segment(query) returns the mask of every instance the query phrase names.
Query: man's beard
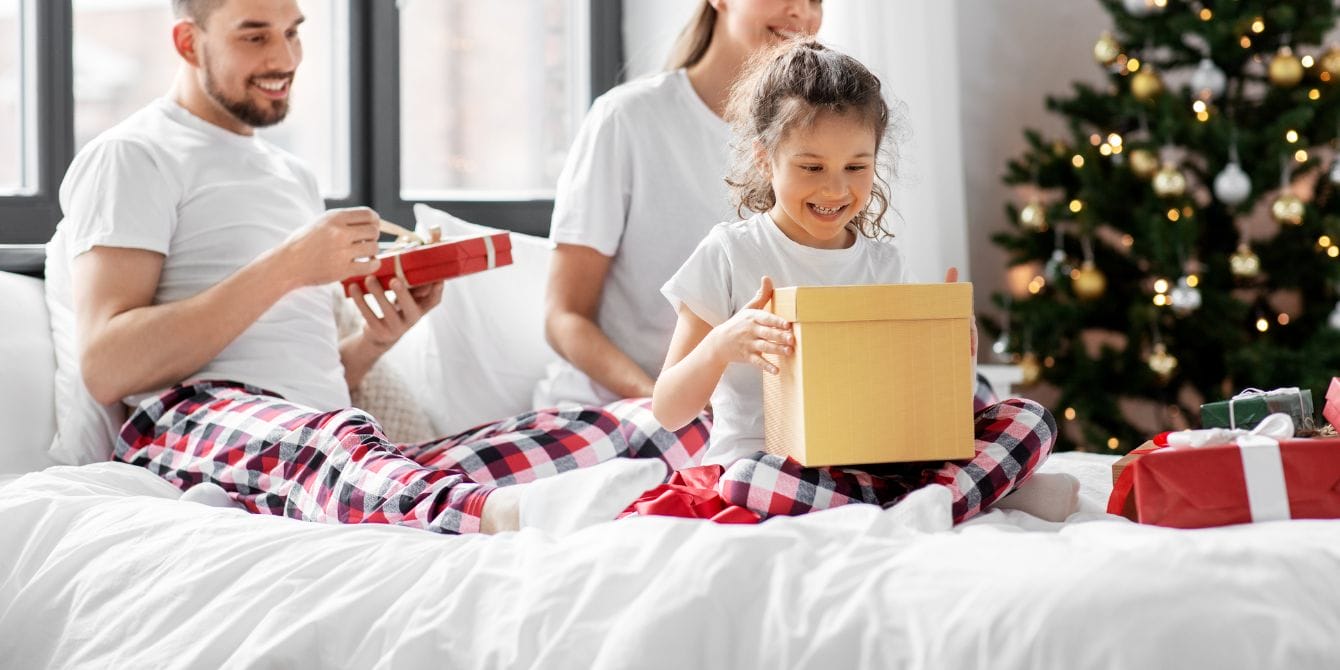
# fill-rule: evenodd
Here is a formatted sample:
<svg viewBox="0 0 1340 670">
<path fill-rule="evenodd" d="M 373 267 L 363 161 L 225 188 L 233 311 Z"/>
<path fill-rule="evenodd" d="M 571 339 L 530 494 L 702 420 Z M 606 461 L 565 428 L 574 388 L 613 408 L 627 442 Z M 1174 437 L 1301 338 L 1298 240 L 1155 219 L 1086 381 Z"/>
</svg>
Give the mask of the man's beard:
<svg viewBox="0 0 1340 670">
<path fill-rule="evenodd" d="M 230 99 L 218 86 L 211 69 L 205 66 L 205 89 L 208 95 L 242 123 L 254 128 L 262 128 L 272 126 L 284 120 L 288 111 L 288 99 L 271 101 L 267 107 L 256 103 L 247 95 L 240 99 Z M 268 73 L 257 77 L 275 76 L 281 73 Z"/>
</svg>

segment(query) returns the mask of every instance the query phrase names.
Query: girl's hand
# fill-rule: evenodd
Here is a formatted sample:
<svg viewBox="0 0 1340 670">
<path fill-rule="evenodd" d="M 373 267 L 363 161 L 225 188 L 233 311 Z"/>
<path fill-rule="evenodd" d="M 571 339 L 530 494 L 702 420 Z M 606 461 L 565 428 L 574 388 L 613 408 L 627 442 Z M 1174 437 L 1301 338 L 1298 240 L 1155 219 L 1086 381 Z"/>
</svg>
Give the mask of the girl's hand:
<svg viewBox="0 0 1340 670">
<path fill-rule="evenodd" d="M 766 276 L 761 279 L 761 287 L 752 300 L 739 312 L 725 322 L 712 329 L 707 338 L 716 359 L 724 363 L 749 363 L 767 373 L 777 374 L 778 369 L 762 357 L 766 353 L 788 356 L 793 352 L 794 337 L 791 331 L 791 324 L 780 317 L 764 309 L 773 296 L 772 280 Z"/>
<path fill-rule="evenodd" d="M 970 321 L 971 326 L 970 343 L 970 352 L 973 359 L 977 359 L 978 341 L 978 328 L 974 315 Z M 945 283 L 953 283 L 957 282 L 958 276 L 957 268 L 952 266 L 946 271 Z"/>
</svg>

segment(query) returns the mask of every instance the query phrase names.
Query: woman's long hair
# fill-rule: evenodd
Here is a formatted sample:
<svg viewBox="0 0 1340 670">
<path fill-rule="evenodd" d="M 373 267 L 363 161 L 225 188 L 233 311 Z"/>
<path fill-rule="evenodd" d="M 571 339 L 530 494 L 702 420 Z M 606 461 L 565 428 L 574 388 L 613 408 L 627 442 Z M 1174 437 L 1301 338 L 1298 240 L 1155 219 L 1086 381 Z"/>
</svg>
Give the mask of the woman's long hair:
<svg viewBox="0 0 1340 670">
<path fill-rule="evenodd" d="M 703 0 L 693 18 L 685 27 L 676 39 L 667 63 L 667 70 L 673 70 L 691 67 L 702 59 L 712 40 L 718 13 L 708 0 Z"/>
</svg>

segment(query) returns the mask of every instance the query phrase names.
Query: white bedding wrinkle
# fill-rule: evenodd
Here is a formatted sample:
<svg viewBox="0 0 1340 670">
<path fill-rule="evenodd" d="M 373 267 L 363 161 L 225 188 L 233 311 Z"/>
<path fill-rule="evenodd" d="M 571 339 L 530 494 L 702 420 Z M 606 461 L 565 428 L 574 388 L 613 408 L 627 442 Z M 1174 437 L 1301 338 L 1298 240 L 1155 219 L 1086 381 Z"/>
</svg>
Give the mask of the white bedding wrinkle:
<svg viewBox="0 0 1340 670">
<path fill-rule="evenodd" d="M 784 667 L 1111 668 L 1324 668 L 1340 656 L 1340 521 L 1293 521 L 1183 532 L 1142 526 L 1103 514 L 1110 458 L 1059 453 L 1043 469 L 1070 472 L 1082 481 L 1083 510 L 1064 524 L 1043 522 L 1018 512 L 992 512 L 948 530 L 948 497 L 930 487 L 891 510 L 854 506 L 751 526 L 727 526 L 680 519 L 642 518 L 603 524 L 557 539 L 534 530 L 497 536 L 445 537 L 413 529 L 379 526 L 327 526 L 179 502 L 177 490 L 142 469 L 115 463 L 48 469 L 0 487 L 0 665 L 19 668 L 124 667 L 780 668 Z"/>
</svg>

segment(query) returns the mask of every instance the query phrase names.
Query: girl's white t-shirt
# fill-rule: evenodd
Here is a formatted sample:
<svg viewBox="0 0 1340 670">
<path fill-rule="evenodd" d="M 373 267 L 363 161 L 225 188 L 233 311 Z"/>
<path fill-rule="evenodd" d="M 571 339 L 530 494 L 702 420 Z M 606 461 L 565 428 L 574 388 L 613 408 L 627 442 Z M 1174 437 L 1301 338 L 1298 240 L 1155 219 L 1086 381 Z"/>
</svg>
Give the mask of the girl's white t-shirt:
<svg viewBox="0 0 1340 670">
<path fill-rule="evenodd" d="M 838 250 L 818 249 L 802 245 L 788 238 L 767 213 L 758 213 L 747 220 L 717 225 L 661 290 L 676 312 L 682 303 L 714 328 L 736 314 L 757 294 L 762 276 L 771 276 L 775 287 L 827 285 L 851 285 L 911 283 L 906 264 L 897 246 L 857 235 L 854 245 Z M 704 463 L 726 465 L 763 449 L 762 371 L 747 363 L 734 363 L 728 366 L 711 397 L 714 422 Z"/>
<path fill-rule="evenodd" d="M 716 222 L 736 218 L 725 178 L 730 151 L 731 132 L 727 123 L 713 113 L 694 90 L 684 69 L 658 74 L 619 86 L 595 100 L 570 150 L 567 163 L 559 179 L 550 236 L 553 242 L 587 246 L 612 259 L 600 299 L 597 322 L 608 338 L 652 377 L 658 376 L 677 318 L 659 295 L 661 285 L 679 267 Z M 536 407 L 570 402 L 600 405 L 618 399 L 564 360 L 551 366 L 535 395 Z"/>
</svg>

